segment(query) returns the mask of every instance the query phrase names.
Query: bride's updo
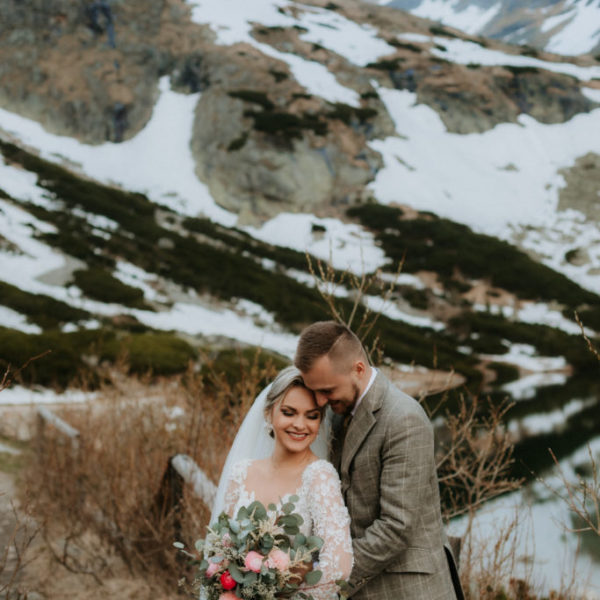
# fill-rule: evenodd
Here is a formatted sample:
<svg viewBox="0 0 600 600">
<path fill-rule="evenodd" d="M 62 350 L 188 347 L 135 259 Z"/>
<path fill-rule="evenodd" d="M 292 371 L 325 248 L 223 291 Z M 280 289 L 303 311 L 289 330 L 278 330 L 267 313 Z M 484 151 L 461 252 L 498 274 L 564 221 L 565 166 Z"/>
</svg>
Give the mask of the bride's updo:
<svg viewBox="0 0 600 600">
<path fill-rule="evenodd" d="M 304 383 L 300 370 L 294 366 L 289 366 L 280 371 L 273 381 L 265 399 L 264 412 L 265 419 L 269 422 L 273 407 L 284 397 L 291 388 L 296 387 L 302 387 L 308 390 Z M 322 416 L 324 409 L 320 410 Z"/>
</svg>

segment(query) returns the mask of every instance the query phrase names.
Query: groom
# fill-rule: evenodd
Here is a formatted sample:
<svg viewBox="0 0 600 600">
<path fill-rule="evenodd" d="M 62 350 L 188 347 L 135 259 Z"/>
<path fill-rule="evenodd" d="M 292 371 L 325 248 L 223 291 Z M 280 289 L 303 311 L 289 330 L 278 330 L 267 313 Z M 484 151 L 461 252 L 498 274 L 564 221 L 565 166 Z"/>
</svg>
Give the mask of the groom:
<svg viewBox="0 0 600 600">
<path fill-rule="evenodd" d="M 328 403 L 334 414 L 331 458 L 340 475 L 342 492 L 350 514 L 355 564 L 349 581 L 353 587 L 352 600 L 462 600 L 463 597 L 454 562 L 443 531 L 438 485 L 434 456 L 432 425 L 420 405 L 412 398 L 400 391 L 380 372 L 370 366 L 362 344 L 349 328 L 333 321 L 313 323 L 301 333 L 294 362 L 302 373 L 306 386 L 314 391 L 319 406 Z"/>
</svg>

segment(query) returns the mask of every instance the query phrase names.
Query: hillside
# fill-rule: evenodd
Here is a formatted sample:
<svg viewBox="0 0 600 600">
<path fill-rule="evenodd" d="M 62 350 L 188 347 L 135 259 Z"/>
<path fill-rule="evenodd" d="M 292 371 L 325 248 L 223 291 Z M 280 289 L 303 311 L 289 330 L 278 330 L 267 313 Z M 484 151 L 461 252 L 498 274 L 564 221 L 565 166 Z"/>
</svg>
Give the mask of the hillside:
<svg viewBox="0 0 600 600">
<path fill-rule="evenodd" d="M 550 389 L 561 407 L 596 369 L 573 315 L 577 311 L 593 339 L 600 327 L 600 260 L 595 163 L 600 152 L 600 138 L 588 134 L 598 123 L 598 66 L 587 58 L 574 61 L 465 35 L 393 9 L 361 3 L 234 3 L 226 11 L 221 3 L 168 0 L 148 11 L 146 2 L 99 4 L 85 10 L 58 0 L 32 12 L 1 3 L 2 18 L 12 27 L 2 35 L 0 207 L 2 255 L 0 357 L 5 365 L 23 365 L 30 357 L 53 350 L 22 373 L 23 383 L 64 388 L 78 375 L 94 382 L 97 365 L 128 358 L 132 371 L 172 375 L 206 354 L 227 356 L 233 343 L 263 347 L 286 361 L 293 355 L 296 335 L 306 323 L 329 315 L 309 270 L 305 252 L 359 274 L 381 272 L 365 291 L 361 309 L 382 313 L 377 326 L 387 363 L 401 379 L 434 379 L 433 369 L 455 374 L 471 390 L 522 399 L 541 397 Z M 347 282 L 334 289 L 339 309 L 348 316 L 354 295 Z M 403 268 L 388 303 L 381 296 L 401 263 Z M 529 402 L 517 411 L 521 418 L 539 410 L 539 403 Z M 37 76 L 25 77 L 27 63 Z"/>
<path fill-rule="evenodd" d="M 516 44 L 528 45 L 533 48 L 568 55 L 590 54 L 597 55 L 600 51 L 600 3 L 596 1 L 576 0 L 537 0 L 525 3 L 512 0 L 379 0 L 378 4 L 382 4 L 410 12 L 415 15 L 441 22 L 470 34 L 475 34 Z"/>
<path fill-rule="evenodd" d="M 392 359 L 426 365 L 432 361 L 432 347 L 453 347 L 442 365 L 478 379 L 471 366 L 481 359 L 455 351 L 471 335 L 461 322 L 462 339 L 458 339 L 449 319 L 495 306 L 514 321 L 551 325 L 576 336 L 572 310 L 581 310 L 590 329 L 597 324 L 599 242 L 593 168 L 600 142 L 588 133 L 598 121 L 598 65 L 549 55 L 532 56 L 517 47 L 472 38 L 391 9 L 351 1 L 340 3 L 235 5 L 235 12 L 214 3 L 169 1 L 148 7 L 144 2 L 101 4 L 92 12 L 58 0 L 32 12 L 3 2 L 1 18 L 10 25 L 0 40 L 3 61 L 0 124 L 4 132 L 2 177 L 5 263 L 5 312 L 30 335 L 40 335 L 46 327 L 77 329 L 73 322 L 97 325 L 122 313 L 154 330 L 180 330 L 188 335 L 224 334 L 243 341 L 257 340 L 289 357 L 295 333 L 306 321 L 323 316 L 315 292 L 308 286 L 304 250 L 327 259 L 332 248 L 336 267 L 370 270 L 393 267 L 407 250 L 405 297 L 394 309 L 390 330 L 401 327 L 403 339 L 422 338 L 416 355 L 389 349 Z M 14 289 L 53 298 L 83 312 L 39 323 L 23 309 Z M 441 265 L 422 255 L 426 239 L 443 248 L 467 237 L 475 241 Z M 395 207 L 399 230 L 389 233 L 371 213 L 372 200 Z M 407 219 L 423 237 L 410 241 L 402 228 Z M 520 264 L 513 277 L 497 273 L 503 264 Z M 500 336 L 489 347 L 507 349 Z M 431 223 L 422 210 L 442 218 Z M 25 63 L 37 74 L 26 78 Z M 36 266 L 22 267 L 30 256 Z"/>
</svg>

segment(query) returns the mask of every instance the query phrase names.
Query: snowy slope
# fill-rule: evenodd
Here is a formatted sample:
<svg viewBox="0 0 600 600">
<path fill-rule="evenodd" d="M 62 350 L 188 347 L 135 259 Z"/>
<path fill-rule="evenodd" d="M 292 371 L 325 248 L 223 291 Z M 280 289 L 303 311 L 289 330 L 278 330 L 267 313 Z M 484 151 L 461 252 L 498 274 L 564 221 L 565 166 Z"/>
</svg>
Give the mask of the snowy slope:
<svg viewBox="0 0 600 600">
<path fill-rule="evenodd" d="M 507 41 L 511 43 L 530 44 L 558 54 L 573 55 L 597 52 L 600 48 L 600 2 L 596 0 L 546 0 L 524 3 L 511 0 L 377 0 L 378 5 L 386 5 L 408 11 L 417 16 L 440 22 L 473 35 L 477 34 Z"/>
</svg>

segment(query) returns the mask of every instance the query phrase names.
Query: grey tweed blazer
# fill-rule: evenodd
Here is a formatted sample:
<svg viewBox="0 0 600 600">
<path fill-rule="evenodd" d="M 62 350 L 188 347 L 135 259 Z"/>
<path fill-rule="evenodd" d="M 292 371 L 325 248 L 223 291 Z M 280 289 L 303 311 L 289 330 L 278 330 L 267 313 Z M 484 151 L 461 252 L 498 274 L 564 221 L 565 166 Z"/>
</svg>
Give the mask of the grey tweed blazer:
<svg viewBox="0 0 600 600">
<path fill-rule="evenodd" d="M 395 387 L 382 373 L 378 372 L 371 388 L 362 400 L 342 439 L 340 417 L 334 417 L 331 460 L 340 474 L 343 495 L 350 514 L 355 564 L 349 581 L 355 588 L 351 595 L 353 600 L 454 600 L 463 598 L 459 583 L 454 584 L 452 574 L 457 575 L 450 549 L 445 547 L 446 539 L 442 524 L 437 476 L 434 459 L 434 442 L 432 425 L 418 402 Z"/>
</svg>

